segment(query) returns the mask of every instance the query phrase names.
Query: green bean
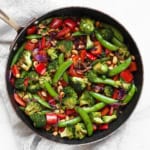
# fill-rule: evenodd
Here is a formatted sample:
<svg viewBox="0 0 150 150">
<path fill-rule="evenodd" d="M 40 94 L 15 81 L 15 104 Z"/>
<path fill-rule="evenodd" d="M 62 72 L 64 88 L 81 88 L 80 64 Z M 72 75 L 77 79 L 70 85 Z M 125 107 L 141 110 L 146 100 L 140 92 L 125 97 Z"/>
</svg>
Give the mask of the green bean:
<svg viewBox="0 0 150 150">
<path fill-rule="evenodd" d="M 58 94 L 57 93 L 50 84 L 49 82 L 45 81 L 44 82 L 44 87 L 47 91 L 52 97 L 58 97 Z"/>
<path fill-rule="evenodd" d="M 118 102 L 119 101 L 109 97 L 107 97 L 101 94 L 94 92 L 90 91 L 92 92 L 88 92 L 92 95 L 90 96 L 94 96 L 92 97 L 95 98 L 95 99 L 105 103 L 108 104 L 113 104 Z"/>
<path fill-rule="evenodd" d="M 87 129 L 88 136 L 91 136 L 93 133 L 93 126 L 92 121 L 91 121 L 89 116 L 88 115 L 82 108 L 78 107 L 76 109 L 77 112 L 80 116 L 85 124 L 85 125 Z"/>
<path fill-rule="evenodd" d="M 133 84 L 132 83 L 131 88 L 126 96 L 123 100 L 123 103 L 126 104 L 130 102 L 136 91 L 137 90 L 135 85 Z"/>
<path fill-rule="evenodd" d="M 76 124 L 81 121 L 81 117 L 76 117 L 70 120 L 64 121 L 59 121 L 58 123 L 58 127 L 62 127 L 71 126 Z"/>
<path fill-rule="evenodd" d="M 26 44 L 23 44 L 17 51 L 13 58 L 11 63 L 11 67 L 17 62 L 24 49 L 24 45 Z"/>
<path fill-rule="evenodd" d="M 53 81 L 54 84 L 57 83 L 57 82 L 63 74 L 70 66 L 72 63 L 72 61 L 71 60 L 67 60 L 67 61 L 62 63 L 59 67 L 54 76 Z"/>
<path fill-rule="evenodd" d="M 96 30 L 95 31 L 95 35 L 98 41 L 106 48 L 112 51 L 114 51 L 118 50 L 118 47 L 112 44 L 104 39 L 103 38 L 100 33 Z"/>
<path fill-rule="evenodd" d="M 109 28 L 113 31 L 114 35 L 119 41 L 123 42 L 124 40 L 123 36 L 120 31 L 117 30 L 119 29 L 117 29 L 111 25 L 104 23 L 102 23 L 102 26 L 106 28 Z"/>
<path fill-rule="evenodd" d="M 128 68 L 131 63 L 131 57 L 130 57 L 127 59 L 122 63 L 117 66 L 111 70 L 109 70 L 108 75 L 109 76 L 111 77 L 118 74 L 123 71 L 127 68 Z"/>
<path fill-rule="evenodd" d="M 28 40 L 33 39 L 38 39 L 42 38 L 42 35 L 34 34 L 26 36 L 26 39 L 30 39 Z"/>
<path fill-rule="evenodd" d="M 80 31 L 77 31 L 73 33 L 72 36 L 78 36 L 87 35 L 87 34 Z"/>
<path fill-rule="evenodd" d="M 36 94 L 33 94 L 33 98 L 35 99 L 43 106 L 50 109 L 53 109 L 48 103 Z"/>
<path fill-rule="evenodd" d="M 98 103 L 91 107 L 86 107 L 82 109 L 87 113 L 94 112 L 98 111 L 104 107 L 105 107 L 105 103 L 101 102 L 99 103 Z"/>
<path fill-rule="evenodd" d="M 125 47 L 127 46 L 116 38 L 114 36 L 112 39 L 112 43 L 119 47 Z"/>
</svg>

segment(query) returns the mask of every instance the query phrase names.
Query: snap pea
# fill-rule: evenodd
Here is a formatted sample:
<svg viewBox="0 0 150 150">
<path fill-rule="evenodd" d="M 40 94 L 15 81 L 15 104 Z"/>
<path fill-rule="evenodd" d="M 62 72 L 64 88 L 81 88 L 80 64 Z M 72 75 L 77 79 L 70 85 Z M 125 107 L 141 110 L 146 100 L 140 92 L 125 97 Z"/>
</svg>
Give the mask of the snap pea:
<svg viewBox="0 0 150 150">
<path fill-rule="evenodd" d="M 33 94 L 33 98 L 37 100 L 41 105 L 49 109 L 53 109 L 48 103 L 36 94 Z"/>
<path fill-rule="evenodd" d="M 136 87 L 133 83 L 131 86 L 131 88 L 126 96 L 123 100 L 123 103 L 126 104 L 130 102 L 136 91 Z"/>
<path fill-rule="evenodd" d="M 112 39 L 112 43 L 119 47 L 125 47 L 127 46 L 116 38 L 114 36 Z"/>
<path fill-rule="evenodd" d="M 58 94 L 57 93 L 50 84 L 49 82 L 45 81 L 44 82 L 44 87 L 47 91 L 52 97 L 58 97 Z"/>
<path fill-rule="evenodd" d="M 13 58 L 11 63 L 11 67 L 17 62 L 24 49 L 24 45 L 26 44 L 22 44 L 22 45 L 17 51 Z"/>
<path fill-rule="evenodd" d="M 102 26 L 106 28 L 110 28 L 113 32 L 115 37 L 122 42 L 124 41 L 124 38 L 120 31 L 117 30 L 119 29 L 117 29 L 111 25 L 104 23 L 102 23 Z"/>
<path fill-rule="evenodd" d="M 109 76 L 111 77 L 118 74 L 127 68 L 128 68 L 131 62 L 131 57 L 130 57 L 127 59 L 122 63 L 117 66 L 111 70 L 109 70 L 108 75 Z"/>
<path fill-rule="evenodd" d="M 118 50 L 118 47 L 112 44 L 104 39 L 103 38 L 100 33 L 96 30 L 95 31 L 95 35 L 98 41 L 106 48 L 112 51 L 114 51 Z"/>
<path fill-rule="evenodd" d="M 57 83 L 57 82 L 63 74 L 70 66 L 72 63 L 72 61 L 71 60 L 67 60 L 67 61 L 62 63 L 59 67 L 54 76 L 53 81 L 54 84 Z"/>
<path fill-rule="evenodd" d="M 91 121 L 89 116 L 88 115 L 82 108 L 78 107 L 76 109 L 77 112 L 80 116 L 85 124 L 85 125 L 87 129 L 88 136 L 91 136 L 93 133 L 93 126 L 92 121 Z"/>
<path fill-rule="evenodd" d="M 58 127 L 65 127 L 70 125 L 74 125 L 81 121 L 81 117 L 76 117 L 70 120 L 64 121 L 59 121 L 58 123 Z M 101 102 L 94 105 L 95 106 L 83 108 L 83 110 L 87 113 L 94 112 L 98 111 L 104 107 L 105 107 L 105 103 Z"/>
<path fill-rule="evenodd" d="M 116 103 L 119 101 L 109 97 L 107 97 L 101 94 L 94 92 L 90 91 L 92 92 L 88 92 L 92 95 L 90 96 L 94 96 L 92 97 L 95 98 L 95 99 L 105 103 L 107 104 L 111 104 Z"/>
<path fill-rule="evenodd" d="M 59 121 L 58 123 L 58 127 L 64 127 L 74 125 L 81 121 L 81 117 L 76 117 L 70 120 L 64 121 Z"/>
<path fill-rule="evenodd" d="M 34 34 L 26 36 L 26 39 L 30 39 L 28 40 L 33 39 L 38 39 L 42 38 L 42 35 Z"/>
</svg>

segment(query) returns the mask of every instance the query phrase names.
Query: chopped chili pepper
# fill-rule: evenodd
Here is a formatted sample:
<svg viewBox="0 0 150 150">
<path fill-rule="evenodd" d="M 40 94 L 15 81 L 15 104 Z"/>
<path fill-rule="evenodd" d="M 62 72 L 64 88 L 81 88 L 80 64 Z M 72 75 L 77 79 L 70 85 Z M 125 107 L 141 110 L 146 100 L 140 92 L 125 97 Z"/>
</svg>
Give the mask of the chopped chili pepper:
<svg viewBox="0 0 150 150">
<path fill-rule="evenodd" d="M 113 105 L 112 107 L 111 105 L 109 113 L 110 116 L 113 115 L 114 109 Z"/>
<path fill-rule="evenodd" d="M 27 31 L 27 35 L 34 34 L 35 34 L 37 30 L 36 26 L 32 26 L 28 28 Z"/>
<path fill-rule="evenodd" d="M 104 116 L 108 114 L 110 110 L 109 107 L 106 107 L 101 110 L 101 115 Z"/>
<path fill-rule="evenodd" d="M 27 50 L 32 51 L 34 48 L 35 50 L 36 44 L 29 41 L 27 43 L 26 41 L 24 48 Z"/>
<path fill-rule="evenodd" d="M 86 55 L 90 60 L 96 60 L 96 56 L 95 56 L 92 54 L 87 52 Z"/>
<path fill-rule="evenodd" d="M 61 27 L 63 22 L 61 18 L 55 18 L 51 21 L 50 25 L 50 29 L 51 28 L 55 29 L 60 27 L 60 25 Z"/>
<path fill-rule="evenodd" d="M 137 67 L 136 62 L 132 61 L 129 67 L 129 70 L 132 72 L 137 71 Z"/>
<path fill-rule="evenodd" d="M 66 115 L 64 114 L 58 113 L 57 115 L 60 120 L 63 119 L 67 118 L 66 117 Z"/>
<path fill-rule="evenodd" d="M 107 124 L 103 124 L 99 126 L 99 130 L 107 130 L 109 127 L 109 125 Z"/>
<path fill-rule="evenodd" d="M 19 69 L 17 65 L 13 65 L 11 69 L 12 73 L 14 77 L 19 78 L 20 77 L 20 73 Z"/>
<path fill-rule="evenodd" d="M 68 115 L 72 115 L 76 114 L 76 113 L 75 109 L 66 109 L 65 114 Z"/>
<path fill-rule="evenodd" d="M 40 63 L 36 65 L 35 68 L 36 72 L 40 74 L 41 75 L 43 75 L 46 71 L 46 67 L 45 63 Z"/>
<path fill-rule="evenodd" d="M 70 32 L 70 28 L 69 27 L 65 27 L 59 32 L 58 32 L 56 37 L 59 38 L 63 37 L 64 36 Z"/>
<path fill-rule="evenodd" d="M 119 90 L 117 89 L 115 89 L 112 96 L 113 99 L 118 99 L 119 95 Z"/>
<path fill-rule="evenodd" d="M 125 81 L 129 83 L 132 82 L 133 78 L 133 74 L 128 70 L 125 70 L 120 73 L 120 77 Z"/>
<path fill-rule="evenodd" d="M 68 73 L 70 76 L 77 77 L 83 77 L 83 75 L 77 73 L 74 68 L 74 65 L 72 64 L 69 69 Z"/>
<path fill-rule="evenodd" d="M 75 30 L 74 29 L 76 26 L 76 22 L 73 20 L 69 18 L 64 20 L 64 24 L 70 28 L 71 30 Z"/>
<path fill-rule="evenodd" d="M 80 55 L 82 61 L 83 63 L 86 58 L 86 52 L 87 54 L 86 50 L 81 50 Z"/>
<path fill-rule="evenodd" d="M 95 41 L 94 44 L 94 50 L 91 50 L 91 52 L 92 54 L 97 56 L 98 55 L 102 54 L 102 47 L 98 41 Z"/>
<path fill-rule="evenodd" d="M 43 50 L 46 46 L 46 38 L 44 37 L 42 37 L 41 42 L 41 47 Z"/>
<path fill-rule="evenodd" d="M 26 104 L 20 96 L 16 93 L 14 93 L 14 98 L 15 100 L 20 106 L 25 107 L 26 105 Z"/>
<path fill-rule="evenodd" d="M 26 88 L 27 87 L 29 82 L 29 78 L 27 78 L 24 80 L 24 84 Z"/>
</svg>

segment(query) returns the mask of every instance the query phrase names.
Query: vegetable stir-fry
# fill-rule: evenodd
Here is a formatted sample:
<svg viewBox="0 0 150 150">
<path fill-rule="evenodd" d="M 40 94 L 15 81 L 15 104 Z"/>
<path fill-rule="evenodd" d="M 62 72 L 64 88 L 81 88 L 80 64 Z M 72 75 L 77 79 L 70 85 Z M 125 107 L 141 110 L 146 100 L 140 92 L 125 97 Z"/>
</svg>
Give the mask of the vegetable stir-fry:
<svg viewBox="0 0 150 150">
<path fill-rule="evenodd" d="M 63 17 L 57 17 L 53 18 L 49 18 L 31 26 L 27 29 L 25 39 L 20 48 L 16 52 L 12 60 L 10 70 L 11 75 L 10 79 L 10 83 L 14 90 L 13 97 L 21 111 L 22 111 L 32 120 L 34 128 L 42 128 L 55 136 L 60 136 L 61 138 L 76 139 L 82 139 L 88 136 L 92 136 L 95 131 L 103 132 L 103 130 L 108 130 L 111 123 L 117 119 L 120 112 L 120 108 L 125 107 L 132 99 L 137 91 L 136 86 L 134 83 L 134 75 L 138 69 L 136 63 L 135 57 L 131 54 L 127 45 L 124 41 L 124 38 L 120 31 L 113 26 L 104 23 L 100 21 L 96 21 L 89 18 Z"/>
</svg>

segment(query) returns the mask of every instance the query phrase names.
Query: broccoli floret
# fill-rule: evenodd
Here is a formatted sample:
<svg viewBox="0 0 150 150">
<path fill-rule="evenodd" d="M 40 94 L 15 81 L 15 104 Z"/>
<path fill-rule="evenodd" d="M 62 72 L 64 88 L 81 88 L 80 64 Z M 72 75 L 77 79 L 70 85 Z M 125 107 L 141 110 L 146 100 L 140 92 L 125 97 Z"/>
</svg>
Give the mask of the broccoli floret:
<svg viewBox="0 0 150 150">
<path fill-rule="evenodd" d="M 95 29 L 94 25 L 94 21 L 89 18 L 82 18 L 80 22 L 80 30 L 85 33 L 87 34 L 91 34 L 94 30 Z"/>
<path fill-rule="evenodd" d="M 54 59 L 58 58 L 58 56 L 56 48 L 52 47 L 51 48 L 47 50 L 47 53 L 51 59 L 52 60 L 56 60 Z"/>
<path fill-rule="evenodd" d="M 95 101 L 91 95 L 86 91 L 85 92 L 84 91 L 79 99 L 80 106 L 85 106 L 83 105 L 91 106 L 95 104 Z"/>
<path fill-rule="evenodd" d="M 101 29 L 100 32 L 103 38 L 108 41 L 111 41 L 114 35 L 113 36 L 113 31 L 111 29 L 107 28 L 108 29 Z"/>
<path fill-rule="evenodd" d="M 31 53 L 30 51 L 24 51 L 21 58 L 18 63 L 19 66 L 26 71 L 28 71 L 31 67 L 32 66 Z"/>
<path fill-rule="evenodd" d="M 87 135 L 87 131 L 85 126 L 84 123 L 77 123 L 75 126 L 75 138 L 78 139 L 82 139 Z"/>
<path fill-rule="evenodd" d="M 30 79 L 31 80 L 38 80 L 39 79 L 39 75 L 34 71 L 30 71 L 28 74 L 28 76 Z"/>
<path fill-rule="evenodd" d="M 86 49 L 91 49 L 94 45 L 94 44 L 91 40 L 89 35 L 87 35 L 86 45 Z"/>
<path fill-rule="evenodd" d="M 99 81 L 97 74 L 93 71 L 91 70 L 92 71 L 88 71 L 86 74 L 86 76 L 90 82 L 96 82 L 98 78 Z"/>
<path fill-rule="evenodd" d="M 117 119 L 117 115 L 113 114 L 115 115 L 109 116 L 103 116 L 102 118 L 104 123 L 109 123 L 116 119 Z"/>
<path fill-rule="evenodd" d="M 16 89 L 25 91 L 26 89 L 25 85 L 24 84 L 24 79 L 23 78 L 19 78 L 15 80 L 15 87 Z"/>
<path fill-rule="evenodd" d="M 26 71 L 22 71 L 20 77 L 20 78 L 24 78 L 28 76 L 28 72 Z"/>
<path fill-rule="evenodd" d="M 26 107 L 25 109 L 25 113 L 29 116 L 33 114 L 41 111 L 42 109 L 41 105 L 39 103 L 32 101 L 33 102 L 29 102 Z"/>
<path fill-rule="evenodd" d="M 80 93 L 84 90 L 88 83 L 88 79 L 86 77 L 82 78 L 78 77 L 71 77 L 70 80 L 71 85 L 77 93 Z"/>
<path fill-rule="evenodd" d="M 39 83 L 35 83 L 33 84 L 29 84 L 27 88 L 28 91 L 32 93 L 35 93 L 36 92 L 41 88 Z"/>
<path fill-rule="evenodd" d="M 53 70 L 57 70 L 57 69 L 59 65 L 58 64 L 58 60 L 56 59 L 54 60 L 48 64 L 48 70 L 47 68 L 48 72 L 52 72 Z"/>
<path fill-rule="evenodd" d="M 93 66 L 93 69 L 96 73 L 101 74 L 106 74 L 108 71 L 108 66 L 105 64 L 103 64 L 99 62 L 97 63 Z"/>
<path fill-rule="evenodd" d="M 122 47 L 118 49 L 118 52 L 119 56 L 117 56 L 121 59 L 125 59 L 129 57 L 130 56 L 130 52 L 128 51 L 127 47 Z"/>
<path fill-rule="evenodd" d="M 71 126 L 67 127 L 66 127 L 63 132 L 60 133 L 60 137 L 65 138 L 65 137 L 70 139 L 74 138 L 74 131 L 73 127 L 69 127 Z"/>
<path fill-rule="evenodd" d="M 97 124 L 101 124 L 104 123 L 102 119 L 101 118 L 101 113 L 99 112 L 91 112 L 89 115 L 92 121 L 93 122 Z"/>
<path fill-rule="evenodd" d="M 49 81 L 47 82 L 52 83 L 52 81 L 50 76 L 47 72 L 45 75 L 40 77 L 39 79 L 39 83 L 41 88 L 44 88 L 44 85 L 43 85 L 45 81 Z"/>
<path fill-rule="evenodd" d="M 30 115 L 30 118 L 33 122 L 34 127 L 39 128 L 44 127 L 46 124 L 46 116 L 43 114 L 39 112 L 40 113 L 34 113 Z"/>
<path fill-rule="evenodd" d="M 69 87 L 65 87 L 63 90 L 65 94 L 65 97 L 63 99 L 63 104 L 69 109 L 71 109 L 75 107 L 77 103 L 77 99 L 78 97 L 76 93 L 73 89 L 74 88 Z"/>
<path fill-rule="evenodd" d="M 110 86 L 105 86 L 104 89 L 104 94 L 109 97 L 111 97 L 113 93 L 113 88 Z"/>
</svg>

